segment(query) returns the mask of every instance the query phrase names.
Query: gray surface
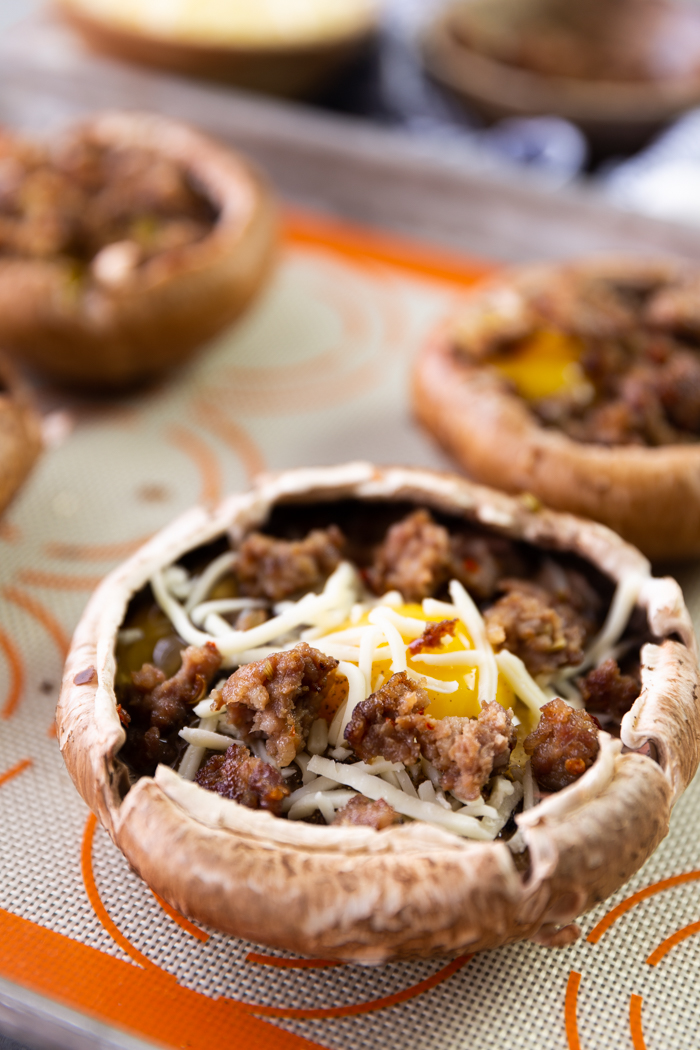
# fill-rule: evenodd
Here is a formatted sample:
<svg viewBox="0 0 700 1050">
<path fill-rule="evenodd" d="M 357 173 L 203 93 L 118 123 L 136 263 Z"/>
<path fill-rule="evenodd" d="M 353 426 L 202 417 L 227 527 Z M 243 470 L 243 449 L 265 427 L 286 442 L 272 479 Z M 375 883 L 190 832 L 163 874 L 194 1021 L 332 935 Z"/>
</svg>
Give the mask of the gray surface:
<svg viewBox="0 0 700 1050">
<path fill-rule="evenodd" d="M 22 19 L 31 15 L 39 11 L 42 6 L 42 0 L 2 0 L 0 7 L 0 32 L 10 27 Z M 5 1050 L 1 1043 L 0 1050 Z"/>
</svg>

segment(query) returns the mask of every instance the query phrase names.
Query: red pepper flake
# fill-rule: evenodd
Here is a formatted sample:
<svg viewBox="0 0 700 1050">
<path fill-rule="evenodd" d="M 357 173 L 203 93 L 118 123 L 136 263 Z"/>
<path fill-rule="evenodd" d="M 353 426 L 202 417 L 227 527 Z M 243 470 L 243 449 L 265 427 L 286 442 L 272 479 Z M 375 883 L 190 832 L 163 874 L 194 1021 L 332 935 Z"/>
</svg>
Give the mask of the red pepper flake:
<svg viewBox="0 0 700 1050">
<path fill-rule="evenodd" d="M 128 712 L 119 704 L 116 709 L 121 723 L 126 727 L 130 724 L 131 718 Z"/>
<path fill-rule="evenodd" d="M 410 655 L 416 655 L 426 648 L 437 648 L 441 645 L 444 635 L 453 633 L 457 620 L 445 620 L 438 623 L 431 622 L 427 623 L 422 636 L 412 642 L 408 647 L 408 651 Z"/>
<path fill-rule="evenodd" d="M 466 571 L 471 574 L 474 574 L 480 571 L 480 566 L 478 562 L 472 558 L 464 558 L 463 561 L 463 566 Z"/>
<path fill-rule="evenodd" d="M 97 673 L 95 667 L 91 665 L 82 671 L 76 674 L 73 680 L 74 684 L 79 686 L 94 683 L 97 679 Z"/>
</svg>

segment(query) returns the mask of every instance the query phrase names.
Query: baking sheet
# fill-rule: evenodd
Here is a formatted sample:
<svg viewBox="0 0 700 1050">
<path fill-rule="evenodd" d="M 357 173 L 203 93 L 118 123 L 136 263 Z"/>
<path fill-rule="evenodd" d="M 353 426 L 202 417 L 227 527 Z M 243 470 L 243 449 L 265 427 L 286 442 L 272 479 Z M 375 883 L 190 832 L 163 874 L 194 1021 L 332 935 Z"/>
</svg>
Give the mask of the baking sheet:
<svg viewBox="0 0 700 1050">
<path fill-rule="evenodd" d="M 700 954 L 700 851 L 700 783 L 691 787 L 677 807 L 670 836 L 641 872 L 611 900 L 584 919 L 585 938 L 563 952 L 523 944 L 450 962 L 398 963 L 371 969 L 303 960 L 195 926 L 157 899 L 135 875 L 83 804 L 61 763 L 53 728 L 53 711 L 69 636 L 96 581 L 141 541 L 195 501 L 244 487 L 256 471 L 359 458 L 442 467 L 449 464 L 408 418 L 406 385 L 411 358 L 454 308 L 462 289 L 489 265 L 434 253 L 310 215 L 287 217 L 285 251 L 275 278 L 251 313 L 178 376 L 130 400 L 52 407 L 49 430 L 55 441 L 0 527 L 0 1027 L 48 1045 L 204 1047 L 231 1045 L 274 1050 L 319 1046 L 340 1050 L 437 1050 L 498 1048 L 695 1050 L 700 1040 L 700 1005 L 694 989 Z M 697 612 L 698 592 L 692 567 L 683 574 L 692 609 Z"/>
</svg>

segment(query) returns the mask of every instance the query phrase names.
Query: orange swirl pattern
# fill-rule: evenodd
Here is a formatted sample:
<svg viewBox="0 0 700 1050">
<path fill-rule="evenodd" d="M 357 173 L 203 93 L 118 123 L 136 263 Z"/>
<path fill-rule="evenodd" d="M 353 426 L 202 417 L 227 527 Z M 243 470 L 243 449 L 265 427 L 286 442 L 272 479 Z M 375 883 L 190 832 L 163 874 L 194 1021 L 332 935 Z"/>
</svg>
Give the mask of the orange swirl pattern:
<svg viewBox="0 0 700 1050">
<path fill-rule="evenodd" d="M 397 993 L 366 1002 L 337 1007 L 312 1009 L 274 1007 L 243 1003 L 239 1000 L 231 1000 L 247 1011 L 262 1016 L 289 1019 L 329 1019 L 363 1015 L 394 1006 L 412 999 L 429 991 L 446 980 L 466 965 L 474 956 L 466 955 L 455 959 L 429 978 Z"/>
<path fill-rule="evenodd" d="M 649 956 L 646 961 L 651 966 L 656 966 L 669 951 L 686 939 L 700 932 L 700 922 L 695 922 L 680 929 L 663 941 Z"/>
<path fill-rule="evenodd" d="M 620 903 L 604 916 L 588 935 L 587 942 L 594 944 L 598 943 L 606 931 L 624 914 L 637 904 L 661 892 L 689 882 L 700 880 L 700 870 L 695 870 L 659 881 L 633 894 Z"/>
<path fill-rule="evenodd" d="M 120 948 L 138 965 L 144 968 L 159 969 L 150 959 L 133 946 L 129 940 L 124 936 L 111 918 L 101 899 L 94 877 L 92 862 L 93 847 L 97 818 L 91 812 L 87 819 L 84 831 L 81 849 L 81 868 L 84 885 L 90 903 L 101 924 Z"/>
<path fill-rule="evenodd" d="M 32 595 L 27 594 L 19 588 L 12 586 L 5 586 L 2 591 L 4 598 L 29 614 L 43 627 L 53 640 L 63 660 L 67 656 L 70 640 L 63 628 L 48 609 Z"/>
<path fill-rule="evenodd" d="M 1 786 L 19 775 L 27 769 L 32 766 L 33 762 L 32 758 L 25 758 L 12 767 L 1 774 L 0 775 L 0 786 Z"/>
<path fill-rule="evenodd" d="M 646 1044 L 644 1038 L 642 1024 L 642 1011 L 643 997 L 632 993 L 630 997 L 629 1017 L 630 1025 L 630 1032 L 634 1050 L 646 1050 Z"/>
<path fill-rule="evenodd" d="M 581 981 L 581 973 L 571 970 L 567 985 L 565 1000 L 565 1027 L 569 1050 L 581 1050 L 578 1031 L 577 1014 L 578 993 Z"/>
<path fill-rule="evenodd" d="M 202 943 L 206 943 L 210 939 L 210 935 L 196 926 L 189 920 L 164 900 L 156 891 L 151 888 L 152 894 L 162 909 L 179 927 Z"/>
<path fill-rule="evenodd" d="M 206 505 L 217 503 L 221 498 L 223 485 L 220 465 L 215 454 L 207 444 L 197 435 L 189 429 L 180 425 L 176 425 L 168 428 L 166 435 L 167 440 L 187 455 L 194 463 L 200 473 L 201 481 L 201 487 L 199 501 Z"/>
<path fill-rule="evenodd" d="M 127 557 L 136 551 L 150 539 L 152 534 L 129 540 L 104 544 L 83 544 L 64 542 L 49 542 L 44 547 L 44 551 L 49 557 L 61 560 L 105 562 Z"/>
<path fill-rule="evenodd" d="M 0 644 L 6 659 L 10 675 L 8 691 L 4 702 L 0 710 L 0 719 L 10 719 L 16 711 L 18 707 L 24 691 L 25 681 L 25 674 L 23 662 L 20 654 L 12 639 L 0 628 Z"/>
<path fill-rule="evenodd" d="M 213 399 L 199 398 L 193 406 L 198 423 L 209 430 L 235 452 L 242 463 L 249 481 L 253 480 L 257 475 L 265 471 L 266 465 L 262 452 L 244 428 L 232 420 Z"/>
<path fill-rule="evenodd" d="M 25 569 L 17 573 L 17 580 L 26 585 L 46 589 L 66 591 L 93 591 L 102 580 L 102 576 L 78 576 L 41 570 Z"/>
</svg>

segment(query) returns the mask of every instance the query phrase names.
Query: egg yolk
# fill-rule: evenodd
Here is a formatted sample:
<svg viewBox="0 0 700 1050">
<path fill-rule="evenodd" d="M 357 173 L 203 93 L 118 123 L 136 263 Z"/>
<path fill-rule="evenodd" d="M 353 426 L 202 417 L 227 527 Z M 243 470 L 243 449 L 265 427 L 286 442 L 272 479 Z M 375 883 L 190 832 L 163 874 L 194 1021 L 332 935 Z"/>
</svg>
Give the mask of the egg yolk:
<svg viewBox="0 0 700 1050">
<path fill-rule="evenodd" d="M 582 346 L 581 342 L 575 337 L 553 329 L 542 329 L 520 342 L 516 348 L 491 362 L 500 373 L 514 384 L 519 394 L 527 400 L 535 401 L 575 389 L 587 381 L 579 362 Z"/>
<path fill-rule="evenodd" d="M 449 665 L 429 665 L 416 660 L 407 651 L 407 666 L 421 676 L 427 676 L 439 681 L 458 681 L 458 689 L 450 694 L 427 689 L 430 702 L 425 710 L 427 714 L 439 719 L 449 716 L 477 717 L 481 709 L 478 699 L 478 668 Z M 459 619 L 451 633 L 445 636 L 445 642 L 436 647 L 422 649 L 419 655 L 431 653 L 446 653 L 464 651 L 465 647 L 458 635 L 465 637 L 472 647 L 472 640 L 464 624 Z M 432 622 L 440 622 L 445 619 L 445 615 L 435 614 L 427 615 L 419 604 L 404 604 L 393 610 L 401 616 Z M 515 693 L 499 674 L 496 699 L 504 708 L 513 709 L 516 701 Z M 378 687 L 374 684 L 381 680 L 383 685 L 391 675 L 391 656 L 383 660 L 375 660 L 373 664 L 373 689 Z M 369 623 L 368 614 L 364 614 L 356 625 L 362 626 Z M 405 642 L 410 640 L 402 634 Z"/>
</svg>

